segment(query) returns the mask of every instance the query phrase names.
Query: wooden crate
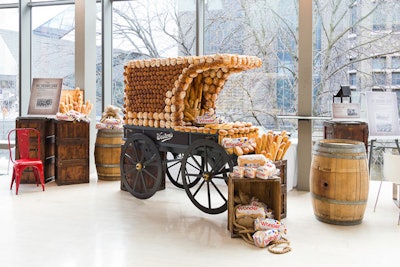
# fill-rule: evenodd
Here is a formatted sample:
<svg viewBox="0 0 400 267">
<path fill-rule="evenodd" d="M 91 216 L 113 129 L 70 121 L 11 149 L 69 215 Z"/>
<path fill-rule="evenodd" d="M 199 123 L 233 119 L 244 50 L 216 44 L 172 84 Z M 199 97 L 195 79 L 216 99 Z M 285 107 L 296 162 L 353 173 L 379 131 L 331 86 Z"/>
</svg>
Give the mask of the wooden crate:
<svg viewBox="0 0 400 267">
<path fill-rule="evenodd" d="M 44 177 L 46 183 L 55 180 L 55 142 L 54 123 L 54 119 L 35 117 L 18 117 L 16 120 L 16 128 L 34 128 L 39 130 L 41 136 L 40 139 L 40 147 L 41 153 L 40 158 L 44 165 Z M 31 168 L 27 168 L 24 172 L 21 178 L 21 184 L 36 184 L 36 179 Z M 35 137 L 32 141 L 33 145 L 37 147 L 37 142 Z M 18 149 L 18 144 L 16 144 L 16 155 L 18 155 Z"/>
<path fill-rule="evenodd" d="M 323 125 L 324 127 L 324 139 L 346 139 L 364 142 L 366 150 L 366 153 L 368 153 L 368 141 L 369 131 L 367 122 L 347 121 L 324 121 Z"/>
<path fill-rule="evenodd" d="M 270 208 L 274 210 L 275 219 L 281 220 L 281 184 L 279 179 L 269 179 L 247 178 L 236 178 L 230 177 L 228 184 L 228 229 L 231 233 L 231 237 L 238 237 L 233 226 L 233 223 L 235 219 L 235 214 L 234 209 L 235 207 L 234 198 L 240 190 L 251 197 L 255 197 L 260 201 L 264 203 Z"/>
<path fill-rule="evenodd" d="M 55 120 L 56 154 L 55 152 L 56 160 L 56 176 L 55 180 L 58 185 L 64 185 L 82 183 L 89 183 L 89 142 L 90 138 L 89 133 L 89 123 L 85 122 Z"/>
<path fill-rule="evenodd" d="M 279 176 L 281 180 L 281 200 L 282 198 L 281 205 L 281 218 L 286 218 L 287 214 L 287 160 L 282 160 L 278 161 L 275 161 L 274 163 L 276 167 L 276 168 L 280 170 L 280 172 Z"/>
</svg>

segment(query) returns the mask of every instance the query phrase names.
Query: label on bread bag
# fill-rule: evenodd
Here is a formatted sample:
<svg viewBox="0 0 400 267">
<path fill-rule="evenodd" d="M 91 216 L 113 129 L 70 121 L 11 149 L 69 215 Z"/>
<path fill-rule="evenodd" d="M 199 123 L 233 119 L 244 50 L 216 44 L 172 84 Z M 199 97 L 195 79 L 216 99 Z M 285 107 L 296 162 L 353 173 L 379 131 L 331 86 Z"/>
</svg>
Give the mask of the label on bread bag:
<svg viewBox="0 0 400 267">
<path fill-rule="evenodd" d="M 248 137 L 241 137 L 237 138 L 223 138 L 222 141 L 222 146 L 225 148 L 232 148 L 236 146 L 242 147 L 243 146 L 249 142 L 249 141 Z"/>
</svg>

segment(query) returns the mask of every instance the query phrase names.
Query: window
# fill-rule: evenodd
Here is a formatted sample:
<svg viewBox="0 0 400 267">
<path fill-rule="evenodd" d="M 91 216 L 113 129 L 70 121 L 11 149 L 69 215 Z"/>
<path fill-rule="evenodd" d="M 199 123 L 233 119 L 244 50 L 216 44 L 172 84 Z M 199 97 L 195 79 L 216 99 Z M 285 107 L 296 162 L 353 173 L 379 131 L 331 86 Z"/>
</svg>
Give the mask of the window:
<svg viewBox="0 0 400 267">
<path fill-rule="evenodd" d="M 377 8 L 373 14 L 373 27 L 372 25 L 373 31 L 382 31 L 386 30 L 387 18 L 386 10 L 383 8 L 386 6 L 382 5 L 378 5 Z"/>
<path fill-rule="evenodd" d="M 381 70 L 386 68 L 386 57 L 377 57 L 372 59 L 372 69 L 377 70 Z"/>
<path fill-rule="evenodd" d="M 143 1 L 113 1 L 113 75 L 112 104 L 121 107 L 123 106 L 124 83 L 123 80 L 123 65 L 130 60 L 149 58 L 174 57 L 181 56 L 195 55 L 196 39 L 196 29 L 195 25 L 196 11 L 195 1 L 171 0 L 164 1 L 150 0 Z"/>
<path fill-rule="evenodd" d="M 400 7 L 399 5 L 395 5 L 392 10 L 391 14 L 392 16 L 392 31 L 397 32 L 399 32 L 400 30 Z"/>
<path fill-rule="evenodd" d="M 350 73 L 349 76 L 349 83 L 352 88 L 355 88 L 357 85 L 357 77 L 356 73 Z"/>
<path fill-rule="evenodd" d="M 394 69 L 400 69 L 400 58 L 399 56 L 395 56 L 391 58 L 391 68 Z"/>
<path fill-rule="evenodd" d="M 357 2 L 350 7 L 350 28 L 350 33 L 355 34 L 356 34 L 356 30 L 357 16 Z"/>
<path fill-rule="evenodd" d="M 230 76 L 218 98 L 217 112 L 223 114 L 234 114 L 230 117 L 234 120 L 247 120 L 257 124 L 261 123 L 265 127 L 278 129 L 283 125 L 273 119 L 272 114 L 295 114 L 297 107 L 296 99 L 297 89 L 296 77 L 297 69 L 296 59 L 297 51 L 297 30 L 298 22 L 297 15 L 298 1 L 288 0 L 277 2 L 272 0 L 262 1 L 234 1 L 221 0 L 217 1 L 207 1 L 205 17 L 205 28 L 204 35 L 205 43 L 204 54 L 219 53 L 236 53 L 259 56 L 263 62 L 262 68 L 238 73 Z M 243 105 L 242 112 L 232 113 L 234 105 Z M 242 103 L 232 104 L 237 98 Z M 235 91 L 236 96 L 232 98 L 231 92 Z M 295 121 L 291 127 L 296 128 Z"/>
<path fill-rule="evenodd" d="M 382 72 L 373 72 L 372 74 L 373 82 L 373 86 L 377 86 L 381 87 L 386 85 L 386 73 Z"/>
<path fill-rule="evenodd" d="M 63 78 L 63 89 L 71 89 L 75 88 L 75 34 L 75 10 L 74 5 L 61 5 L 55 6 L 32 7 L 32 78 Z"/>
<path fill-rule="evenodd" d="M 0 140 L 4 140 L 7 139 L 7 134 L 9 130 L 15 127 L 15 118 L 19 116 L 19 87 L 18 83 L 19 79 L 19 52 L 18 48 L 19 38 L 18 31 L 19 33 L 19 20 L 18 7 L 14 8 L 10 8 L 0 9 L 0 90 L 0 110 L 2 119 L 0 121 Z M 2 152 L 8 152 L 5 150 L 0 151 L 0 158 L 7 155 Z M 17 2 L 18 1 L 5 1 L 9 3 Z"/>
<path fill-rule="evenodd" d="M 400 72 L 392 72 L 392 85 L 396 86 L 400 86 Z"/>
</svg>

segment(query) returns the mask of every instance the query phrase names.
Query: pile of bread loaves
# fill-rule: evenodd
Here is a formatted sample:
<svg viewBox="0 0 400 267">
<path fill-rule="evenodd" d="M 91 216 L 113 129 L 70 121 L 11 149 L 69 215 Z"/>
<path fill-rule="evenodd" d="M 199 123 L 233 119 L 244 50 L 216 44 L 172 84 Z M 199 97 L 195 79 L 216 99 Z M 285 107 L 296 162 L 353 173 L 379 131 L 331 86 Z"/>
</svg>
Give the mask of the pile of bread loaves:
<svg viewBox="0 0 400 267">
<path fill-rule="evenodd" d="M 257 153 L 262 154 L 273 161 L 282 159 L 290 144 L 285 131 L 278 136 L 272 133 L 260 134 L 258 127 L 253 126 L 250 122 L 226 122 L 216 118 L 216 100 L 230 74 L 261 67 L 262 63 L 259 57 L 233 54 L 215 54 L 213 55 L 180 57 L 174 58 L 164 58 L 137 60 L 131 60 L 124 67 L 124 80 L 125 84 L 124 95 L 124 124 L 129 125 L 160 128 L 171 128 L 177 131 L 206 134 L 218 134 L 218 143 L 224 147 L 229 154 L 234 154 L 238 156 Z"/>
<path fill-rule="evenodd" d="M 73 90 L 64 90 L 65 95 L 64 99 L 60 101 L 59 108 L 59 112 L 56 114 L 56 118 L 62 120 L 70 120 L 85 121 L 89 121 L 88 116 L 93 108 L 93 104 L 87 99 L 84 103 L 83 96 L 83 92 L 78 86 Z"/>
<path fill-rule="evenodd" d="M 237 161 L 238 165 L 233 167 L 232 176 L 236 178 L 257 178 L 264 179 L 277 178 L 277 175 L 279 175 L 279 169 L 277 169 L 273 161 L 267 158 L 262 154 L 249 154 L 245 155 L 239 156 Z"/>
<path fill-rule="evenodd" d="M 166 128 L 173 128 L 177 126 L 192 126 L 197 117 L 206 114 L 215 115 L 215 102 L 226 81 L 230 74 L 241 71 L 260 67 L 262 63 L 258 57 L 232 54 L 216 54 L 213 55 L 155 59 L 137 60 L 129 61 L 124 67 L 125 94 L 124 99 L 124 116 L 125 124 L 131 125 Z"/>
</svg>

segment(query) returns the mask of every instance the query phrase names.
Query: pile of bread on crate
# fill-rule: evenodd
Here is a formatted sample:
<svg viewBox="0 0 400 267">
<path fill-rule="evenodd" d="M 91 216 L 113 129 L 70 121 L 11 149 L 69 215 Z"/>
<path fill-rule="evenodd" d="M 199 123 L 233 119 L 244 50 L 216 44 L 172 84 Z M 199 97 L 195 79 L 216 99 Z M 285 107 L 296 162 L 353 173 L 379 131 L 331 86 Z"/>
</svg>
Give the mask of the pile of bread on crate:
<svg viewBox="0 0 400 267">
<path fill-rule="evenodd" d="M 94 105 L 88 100 L 84 101 L 84 92 L 78 87 L 74 88 L 76 89 L 70 90 L 62 90 L 61 95 L 59 106 L 59 110 L 56 115 L 56 118 L 60 120 L 73 121 L 82 121 L 89 122 L 89 115 Z"/>
<path fill-rule="evenodd" d="M 230 143 L 234 143 L 233 151 L 238 157 L 238 165 L 233 167 L 232 177 L 258 178 L 265 179 L 272 178 L 280 172 L 275 166 L 274 161 L 282 160 L 291 144 L 289 137 L 285 130 L 279 133 L 275 133 L 272 131 L 267 131 L 269 132 L 257 135 L 252 138 L 244 139 L 240 138 L 234 139 L 228 139 Z M 222 139 L 222 145 L 226 148 L 226 139 Z"/>
<path fill-rule="evenodd" d="M 268 247 L 268 250 L 273 253 L 280 254 L 288 252 L 291 250 L 290 243 L 286 238 L 287 228 L 280 220 L 274 219 L 274 211 L 269 208 L 266 204 L 255 197 L 251 197 L 247 194 L 240 191 L 235 195 L 234 203 L 249 203 L 247 204 L 236 204 L 232 215 L 234 218 L 232 222 L 231 229 L 233 237 L 237 236 L 243 238 L 243 240 L 258 247 L 263 248 Z"/>
<path fill-rule="evenodd" d="M 236 180 L 229 183 L 229 187 L 234 187 L 236 184 L 236 188 L 232 189 L 234 198 L 232 201 L 230 220 L 231 231 L 241 237 L 249 243 L 261 248 L 268 247 L 269 252 L 278 253 L 285 253 L 291 250 L 289 241 L 285 237 L 287 230 L 285 226 L 281 221 L 282 194 L 280 185 L 281 179 L 280 169 L 274 164 L 283 159 L 291 143 L 285 130 L 279 133 L 269 131 L 254 137 L 250 143 L 254 148 L 253 154 L 247 154 L 239 153 L 237 160 L 237 164 L 230 175 L 232 179 L 248 180 L 243 183 L 235 183 Z M 250 184 L 256 182 L 254 178 L 272 181 L 258 182 L 253 186 Z"/>
</svg>

